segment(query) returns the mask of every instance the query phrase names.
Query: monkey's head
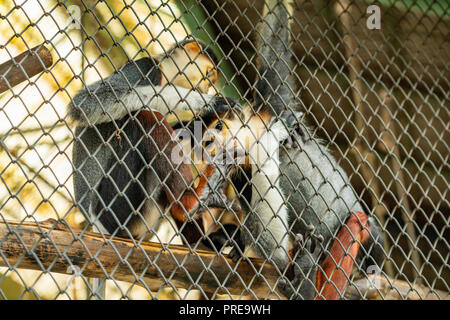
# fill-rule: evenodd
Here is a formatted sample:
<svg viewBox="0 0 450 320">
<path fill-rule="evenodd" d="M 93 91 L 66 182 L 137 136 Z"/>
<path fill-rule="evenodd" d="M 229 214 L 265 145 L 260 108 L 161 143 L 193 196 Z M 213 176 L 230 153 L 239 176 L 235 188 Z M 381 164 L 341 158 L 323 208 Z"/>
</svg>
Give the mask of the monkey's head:
<svg viewBox="0 0 450 320">
<path fill-rule="evenodd" d="M 207 129 L 203 132 L 202 141 L 203 150 L 212 156 L 216 155 L 218 151 L 225 151 L 229 152 L 233 150 L 235 159 L 240 158 L 240 162 L 245 155 L 245 164 L 250 160 L 247 158 L 250 148 L 266 129 L 266 123 L 269 123 L 272 115 L 263 113 L 254 115 L 250 107 L 246 107 L 242 110 L 238 110 L 218 115 L 211 111 L 209 116 L 201 117 Z"/>
<path fill-rule="evenodd" d="M 203 151 L 207 153 L 211 156 L 215 157 L 219 151 L 229 150 L 234 147 L 235 142 L 233 133 L 242 126 L 241 117 L 236 115 L 235 112 L 218 113 L 213 110 L 201 114 L 201 118 L 205 129 L 203 130 L 202 137 L 202 145 Z"/>
<path fill-rule="evenodd" d="M 218 77 L 217 62 L 217 58 L 205 45 L 198 41 L 190 39 L 176 44 L 168 53 L 160 57 L 161 67 L 163 74 L 162 84 L 169 82 L 175 85 L 189 89 L 191 89 L 205 93 L 213 89 L 212 87 L 217 84 Z"/>
</svg>

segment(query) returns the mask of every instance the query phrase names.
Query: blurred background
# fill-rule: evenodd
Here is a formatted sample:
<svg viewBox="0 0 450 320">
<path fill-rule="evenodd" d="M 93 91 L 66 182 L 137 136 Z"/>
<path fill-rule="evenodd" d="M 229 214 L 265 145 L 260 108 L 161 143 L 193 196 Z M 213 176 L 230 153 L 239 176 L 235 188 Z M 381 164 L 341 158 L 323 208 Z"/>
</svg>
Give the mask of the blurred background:
<svg viewBox="0 0 450 320">
<path fill-rule="evenodd" d="M 450 141 L 450 3 L 446 0 L 364 1 L 308 1 L 296 0 L 294 6 L 292 51 L 296 54 L 293 74 L 297 81 L 298 110 L 304 111 L 319 136 L 326 140 L 351 179 L 352 184 L 370 213 L 376 215 L 382 227 L 387 257 L 382 269 L 389 277 L 450 294 L 450 205 L 449 194 L 450 172 L 449 159 Z M 259 0 L 167 1 L 148 0 L 124 1 L 69 1 L 37 0 L 19 1 L 1 0 L 0 5 L 0 64 L 27 50 L 43 43 L 50 49 L 54 63 L 42 73 L 0 94 L 0 221 L 40 221 L 48 218 L 63 219 L 75 228 L 83 226 L 84 219 L 74 206 L 71 157 L 74 134 L 65 116 L 67 104 L 80 88 L 112 73 L 126 62 L 148 54 L 155 55 L 191 34 L 206 42 L 219 57 L 222 76 L 220 90 L 226 95 L 248 100 L 255 78 L 255 27 L 260 18 L 264 2 Z M 0 299 L 87 299 L 86 279 L 50 273 L 3 267 L 0 271 Z M 109 280 L 106 292 L 106 299 L 146 299 L 151 296 L 140 286 Z M 196 298 L 197 292 L 162 288 L 156 295 L 159 299 Z M 376 4 L 381 10 L 381 29 L 369 29 L 367 7 Z M 160 231 L 162 239 L 173 239 L 167 228 Z"/>
</svg>

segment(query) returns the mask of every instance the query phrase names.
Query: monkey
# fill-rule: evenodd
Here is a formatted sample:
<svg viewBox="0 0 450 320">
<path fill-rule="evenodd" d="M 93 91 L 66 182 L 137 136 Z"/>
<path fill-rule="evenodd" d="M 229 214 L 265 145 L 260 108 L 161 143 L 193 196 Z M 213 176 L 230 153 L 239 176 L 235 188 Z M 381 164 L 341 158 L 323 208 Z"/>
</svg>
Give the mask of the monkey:
<svg viewBox="0 0 450 320">
<path fill-rule="evenodd" d="M 252 144 L 259 139 L 262 134 L 270 127 L 269 123 L 274 124 L 277 119 L 272 119 L 275 114 L 282 113 L 278 110 L 274 110 L 270 103 L 264 103 L 261 97 L 254 97 L 257 102 L 252 108 L 247 108 L 244 110 L 234 110 L 227 115 L 230 117 L 222 121 L 215 121 L 218 119 L 217 115 L 211 112 L 204 112 L 199 117 L 206 127 L 222 132 L 222 129 L 227 128 L 231 130 L 223 131 L 224 135 L 229 134 L 232 129 L 238 129 L 230 135 L 239 137 L 234 140 L 246 145 L 246 150 Z M 213 244 L 204 243 L 209 247 L 220 250 L 227 242 L 230 242 L 230 234 L 235 233 L 234 222 L 240 219 L 241 212 L 231 213 L 227 212 L 223 215 L 223 210 L 208 210 L 208 213 L 203 213 L 203 221 L 204 233 L 209 233 L 214 234 L 209 237 Z M 275 77 L 279 83 L 283 82 L 278 73 L 272 71 L 267 68 L 267 78 Z M 282 68 L 285 70 L 282 74 L 288 74 L 289 65 L 284 62 L 288 61 L 281 59 Z M 256 84 L 260 91 L 264 90 L 268 87 L 262 82 L 266 79 L 262 79 Z M 213 220 L 217 220 L 219 217 L 224 227 L 220 227 L 216 224 L 212 224 Z M 237 234 L 235 243 L 238 247 L 242 247 L 242 242 Z M 278 101 L 281 95 L 271 95 L 271 99 Z M 278 85 L 277 90 L 285 91 L 285 87 Z M 272 106 L 278 106 L 282 104 L 273 102 Z M 226 123 L 229 121 L 234 121 L 230 127 Z M 275 83 L 270 83 L 274 85 L 272 92 L 276 85 Z M 265 112 L 255 112 L 255 110 L 263 111 Z M 280 128 L 283 132 L 285 128 Z M 214 216 L 214 219 L 208 216 Z M 239 113 L 238 117 L 234 116 Z"/>
<path fill-rule="evenodd" d="M 220 210 L 216 209 L 207 209 L 208 213 L 202 213 L 204 233 L 208 235 L 209 244 L 205 241 L 206 245 L 219 252 L 225 245 L 230 243 L 236 248 L 240 248 L 241 252 L 245 250 L 245 245 L 236 229 L 242 222 L 243 218 L 243 213 L 247 210 L 241 210 L 241 202 L 237 206 L 234 201 L 229 205 L 233 211 Z M 205 194 L 205 197 L 213 197 L 214 192 L 220 192 L 220 196 L 224 197 L 224 187 L 230 188 L 230 184 L 226 183 L 225 179 L 229 176 L 236 162 L 232 159 L 235 148 L 228 150 L 221 149 L 220 144 L 218 149 L 210 149 L 208 142 L 204 147 L 212 157 L 207 163 L 215 163 L 211 170 L 220 170 L 221 173 L 216 181 L 211 183 L 212 186 L 208 189 L 209 194 Z M 278 146 L 278 141 L 283 141 L 289 138 L 289 128 L 293 128 L 293 117 L 291 116 L 279 120 L 273 119 L 269 126 L 271 130 L 275 133 L 277 137 L 273 138 L 270 131 L 263 131 L 261 128 L 260 136 L 257 140 L 264 140 L 261 150 L 254 148 L 250 148 L 250 158 L 256 159 L 262 157 L 259 161 L 261 163 L 271 163 L 272 159 L 270 156 L 265 156 L 265 148 L 272 146 Z M 243 190 L 248 195 L 248 183 L 243 182 L 242 176 L 240 180 L 247 188 L 237 188 L 234 185 L 235 190 L 228 190 L 226 194 L 234 193 L 238 190 Z M 217 130 L 222 130 L 222 126 L 219 122 L 214 129 Z M 243 167 L 247 169 L 253 167 L 244 162 Z M 223 157 L 227 152 L 231 152 L 231 157 Z M 203 118 L 204 123 L 208 123 L 207 119 Z M 202 137 L 205 139 L 205 132 Z M 269 197 L 274 196 L 270 193 Z M 263 166 L 258 167 L 263 169 Z M 237 172 L 233 171 L 234 175 Z M 272 167 L 270 169 L 277 169 Z"/>
<path fill-rule="evenodd" d="M 279 119 L 284 107 L 289 101 L 283 99 L 291 89 L 283 85 L 290 71 L 290 58 L 287 48 L 287 43 L 282 43 L 282 39 L 273 33 L 274 28 L 286 23 L 288 17 L 286 13 L 274 12 L 273 8 L 279 11 L 288 10 L 281 3 L 278 7 L 276 1 L 270 1 L 266 6 L 265 19 L 267 23 L 266 27 L 260 30 L 261 37 L 268 44 L 259 44 L 258 49 L 262 53 L 258 63 L 264 65 L 264 69 L 260 68 L 261 77 L 256 84 L 253 106 L 246 107 L 238 117 L 231 113 L 228 118 L 219 119 L 213 114 L 204 115 L 202 120 L 207 128 L 216 132 L 210 139 L 214 146 L 219 142 L 218 148 L 223 145 L 236 150 L 242 149 L 246 151 L 253 149 L 255 153 L 250 158 L 258 157 L 258 154 L 264 154 L 265 145 L 258 142 L 262 140 L 269 140 L 277 147 L 278 144 L 268 131 L 269 127 L 273 131 L 272 125 Z M 279 216 L 273 218 L 271 224 L 282 230 L 283 221 L 287 215 L 287 210 L 284 206 L 279 209 Z M 270 155 L 266 155 L 265 160 L 270 160 L 265 164 L 267 171 L 278 172 L 278 164 L 271 160 Z M 250 172 L 253 166 L 243 165 L 241 177 L 245 180 L 250 181 Z M 276 203 L 280 202 L 280 192 L 271 187 L 266 196 L 273 197 Z M 287 259 L 280 254 L 275 257 L 275 264 L 280 265 Z M 274 243 L 283 242 L 282 248 L 287 247 L 287 237 L 282 236 L 283 239 L 273 239 Z M 276 44 L 277 55 L 281 52 L 280 56 L 273 56 L 271 45 Z M 243 188 L 236 188 L 236 181 L 232 181 L 238 195 Z M 252 195 L 251 188 L 247 186 L 245 194 Z M 288 37 L 289 29 L 282 35 Z M 217 150 L 211 149 L 210 151 L 213 155 Z M 270 67 L 272 63 L 276 64 L 276 68 Z M 248 207 L 251 207 L 250 200 Z M 203 145 L 207 149 L 208 145 Z"/>
<path fill-rule="evenodd" d="M 291 72 L 289 42 L 289 17 L 286 10 L 291 1 L 267 0 L 263 15 L 265 23 L 260 31 L 264 44 L 260 45 L 259 78 L 254 92 L 253 107 L 258 113 L 252 116 L 251 108 L 244 109 L 244 120 L 230 117 L 218 120 L 214 115 L 205 117 L 208 128 L 218 131 L 213 140 L 214 144 L 226 148 L 239 148 L 248 153 L 246 157 L 255 159 L 251 165 L 241 164 L 231 171 L 230 178 L 241 204 L 244 220 L 240 230 L 240 238 L 246 247 L 250 247 L 259 257 L 270 260 L 289 280 L 281 279 L 278 288 L 289 299 L 339 299 L 343 293 L 355 260 L 367 263 L 379 263 L 382 258 L 382 241 L 375 218 L 365 214 L 356 194 L 350 185 L 348 177 L 321 139 L 314 136 L 302 117 L 294 113 L 287 116 L 291 121 L 284 121 L 291 129 L 292 137 L 282 140 L 271 130 L 267 130 L 265 124 L 273 122 L 273 118 L 285 118 L 289 104 L 295 102 L 295 97 L 289 83 L 289 76 Z M 275 155 L 272 148 L 266 151 L 262 137 L 272 142 L 272 146 L 280 146 L 279 153 Z M 229 255 L 236 261 L 243 255 L 241 248 L 234 246 Z M 210 147 L 211 152 L 215 153 L 219 147 Z M 289 251 L 289 244 L 293 244 L 293 250 Z M 257 158 L 262 154 L 262 159 Z"/>
<path fill-rule="evenodd" d="M 280 148 L 280 168 L 283 173 L 280 179 L 280 186 L 284 194 L 290 197 L 287 203 L 289 211 L 289 225 L 295 233 L 305 234 L 314 227 L 313 232 L 321 238 L 325 249 L 319 257 L 313 255 L 319 263 L 320 267 L 315 274 L 315 290 L 317 294 L 316 299 L 338 300 L 343 293 L 355 261 L 362 267 L 380 263 L 383 257 L 383 245 L 377 222 L 374 218 L 363 213 L 363 208 L 350 184 L 348 177 L 326 146 L 324 142 L 313 135 L 310 128 L 302 122 L 297 124 L 302 128 L 296 130 L 292 136 L 294 143 L 288 142 L 287 148 Z M 285 287 L 285 291 L 298 298 L 290 289 Z M 315 295 L 310 293 L 305 295 L 310 299 Z"/>
<path fill-rule="evenodd" d="M 115 122 L 120 125 L 124 121 L 129 121 L 122 126 L 122 134 L 126 137 L 116 154 L 119 160 L 124 161 L 117 164 L 115 158 L 110 159 L 111 172 L 99 183 L 98 192 L 101 197 L 94 212 L 100 220 L 102 226 L 110 233 L 120 228 L 118 235 L 125 236 L 129 232 L 133 238 L 138 238 L 150 231 L 163 214 L 164 208 L 169 207 L 172 216 L 179 227 L 188 220 L 199 220 L 199 215 L 188 216 L 188 213 L 194 211 L 203 200 L 203 206 L 226 207 L 225 195 L 208 192 L 208 182 L 218 178 L 220 172 L 212 170 L 211 166 L 207 166 L 200 176 L 199 183 L 195 190 L 187 189 L 194 181 L 189 163 L 182 162 L 177 166 L 171 159 L 174 150 L 182 150 L 173 139 L 173 130 L 161 114 L 142 109 L 137 115 L 135 119 L 122 119 Z M 199 236 L 191 230 L 182 232 L 188 244 L 194 242 Z M 144 135 L 139 127 L 143 125 Z M 141 215 L 132 214 L 139 211 Z M 159 125 L 159 121 L 166 124 Z M 148 138 L 145 133 L 150 133 Z M 126 224 L 126 228 L 120 227 Z"/>
<path fill-rule="evenodd" d="M 122 68 L 106 78 L 82 88 L 68 105 L 68 117 L 74 126 L 83 128 L 120 119 L 132 112 L 146 108 L 165 114 L 172 112 L 177 113 L 183 111 L 199 111 L 205 106 L 213 108 L 224 103 L 223 98 L 204 94 L 217 82 L 218 76 L 216 65 L 217 59 L 213 52 L 197 40 L 187 39 L 177 43 L 170 49 L 156 58 L 147 57 L 125 64 Z"/>
<path fill-rule="evenodd" d="M 195 190 L 191 190 L 193 179 L 189 164 L 183 162 L 176 167 L 168 156 L 178 146 L 171 135 L 173 131 L 164 115 L 186 111 L 198 112 L 207 109 L 222 113 L 235 106 L 234 100 L 205 94 L 217 81 L 216 57 L 202 44 L 194 40 L 186 40 L 176 45 L 165 54 L 155 58 L 149 57 L 130 62 L 109 77 L 81 89 L 68 106 L 68 116 L 75 127 L 75 137 L 72 157 L 75 198 L 81 211 L 90 223 L 92 217 L 99 231 L 126 236 L 141 237 L 154 226 L 164 207 L 171 204 L 171 214 L 179 224 L 191 218 L 188 213 L 197 207 L 201 199 L 201 190 L 205 189 L 206 175 L 215 173 L 207 168 L 203 180 Z M 208 204 L 213 205 L 216 197 Z M 155 165 L 149 163 L 153 160 Z"/>
</svg>

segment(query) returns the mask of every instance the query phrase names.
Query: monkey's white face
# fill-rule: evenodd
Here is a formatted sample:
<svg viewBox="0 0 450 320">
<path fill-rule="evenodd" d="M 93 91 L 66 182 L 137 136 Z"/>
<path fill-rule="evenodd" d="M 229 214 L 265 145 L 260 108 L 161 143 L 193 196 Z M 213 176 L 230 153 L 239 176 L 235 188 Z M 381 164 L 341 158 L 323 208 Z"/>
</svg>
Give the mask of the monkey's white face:
<svg viewBox="0 0 450 320">
<path fill-rule="evenodd" d="M 205 55 L 201 54 L 197 46 L 193 47 L 189 45 L 182 49 L 177 49 L 172 57 L 163 59 L 161 62 L 161 68 L 164 75 L 162 81 L 162 85 L 168 82 L 181 87 L 198 91 L 204 93 L 208 93 L 218 79 L 218 73 L 214 66 L 213 62 Z"/>
<path fill-rule="evenodd" d="M 220 150 L 233 148 L 236 142 L 233 136 L 230 131 L 231 129 L 236 127 L 232 120 L 226 119 L 215 119 L 203 134 L 203 150 L 213 157 L 217 154 Z"/>
<path fill-rule="evenodd" d="M 239 157 L 239 161 L 245 161 L 242 163 L 248 163 L 247 155 L 257 140 L 261 137 L 262 133 L 266 131 L 266 124 L 270 118 L 264 115 L 252 116 L 250 114 L 250 108 L 246 107 L 244 110 L 243 117 L 237 117 L 214 120 L 203 135 L 203 149 L 210 155 L 214 157 L 220 152 L 232 152 L 234 158 Z"/>
</svg>

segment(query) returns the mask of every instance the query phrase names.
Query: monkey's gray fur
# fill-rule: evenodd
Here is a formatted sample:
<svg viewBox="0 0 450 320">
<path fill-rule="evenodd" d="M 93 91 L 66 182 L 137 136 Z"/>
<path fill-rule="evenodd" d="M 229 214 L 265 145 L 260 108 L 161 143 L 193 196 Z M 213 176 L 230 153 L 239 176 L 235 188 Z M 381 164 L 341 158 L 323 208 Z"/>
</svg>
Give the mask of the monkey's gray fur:
<svg viewBox="0 0 450 320">
<path fill-rule="evenodd" d="M 75 126 L 75 131 L 72 162 L 75 199 L 79 208 L 90 223 L 90 211 L 96 207 L 99 197 L 96 190 L 103 176 L 107 174 L 110 168 L 107 167 L 113 157 L 117 157 L 114 151 L 120 149 L 121 141 L 115 134 L 119 129 L 114 121 L 142 109 L 151 109 L 164 114 L 171 112 L 176 113 L 183 110 L 191 110 L 196 111 L 206 108 L 210 108 L 220 112 L 221 107 L 225 109 L 229 108 L 229 101 L 220 97 L 201 93 L 169 84 L 161 86 L 154 83 L 160 83 L 162 75 L 158 61 L 150 57 L 132 61 L 110 76 L 81 89 L 68 106 L 68 116 Z M 99 223 L 98 228 L 104 231 Z M 175 50 L 169 50 L 169 55 Z"/>
<path fill-rule="evenodd" d="M 306 235 L 311 232 L 310 238 L 323 238 L 322 246 L 326 249 L 321 253 L 320 260 L 324 259 L 327 249 L 330 249 L 334 238 L 351 214 L 364 211 L 350 183 L 347 175 L 321 140 L 313 136 L 303 119 L 297 119 L 298 124 L 292 133 L 295 144 L 289 141 L 285 147 L 280 147 L 279 160 L 280 175 L 275 184 L 281 195 L 282 201 L 277 203 L 277 200 L 263 194 L 259 195 L 254 193 L 259 189 L 268 190 L 267 186 L 255 185 L 256 177 L 265 175 L 257 170 L 252 169 L 252 184 L 251 201 L 243 201 L 242 207 L 249 213 L 244 216 L 244 225 L 242 229 L 242 238 L 245 244 L 251 247 L 259 256 L 270 259 L 281 271 L 285 270 L 289 258 L 286 243 L 281 232 L 292 240 L 296 234 Z M 277 115 L 288 112 L 290 106 L 296 99 L 287 81 L 291 72 L 289 65 L 291 54 L 289 48 L 289 19 L 286 8 L 291 4 L 289 0 L 270 0 L 266 3 L 268 10 L 264 17 L 265 22 L 261 32 L 265 41 L 260 49 L 261 55 L 259 70 L 261 75 L 255 95 L 255 106 L 269 104 Z M 319 261 L 319 251 L 308 252 L 310 245 L 297 259 L 300 267 L 294 268 L 295 278 L 291 283 L 281 282 L 280 290 L 289 298 L 298 298 L 313 299 L 315 294 L 314 282 L 307 286 L 302 284 L 305 280 L 310 282 L 315 278 L 303 279 L 305 274 L 314 268 Z M 362 255 L 373 257 L 371 263 L 380 261 L 382 250 L 382 242 L 374 217 L 369 217 L 371 239 L 362 250 Z M 262 222 L 279 219 L 278 227 L 274 228 Z M 237 252 L 238 248 L 233 248 L 231 255 L 235 258 L 239 256 Z M 258 206 L 258 202 L 267 202 L 266 206 Z M 312 255 L 312 259 L 305 259 L 304 254 Z M 282 243 L 277 243 L 274 239 L 282 239 Z M 285 224 L 284 230 L 280 230 L 279 226 Z M 263 176 L 258 179 L 264 185 Z M 242 179 L 242 177 L 236 176 L 233 178 Z"/>
</svg>

